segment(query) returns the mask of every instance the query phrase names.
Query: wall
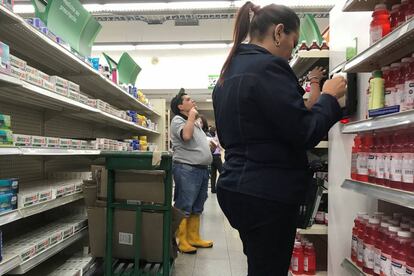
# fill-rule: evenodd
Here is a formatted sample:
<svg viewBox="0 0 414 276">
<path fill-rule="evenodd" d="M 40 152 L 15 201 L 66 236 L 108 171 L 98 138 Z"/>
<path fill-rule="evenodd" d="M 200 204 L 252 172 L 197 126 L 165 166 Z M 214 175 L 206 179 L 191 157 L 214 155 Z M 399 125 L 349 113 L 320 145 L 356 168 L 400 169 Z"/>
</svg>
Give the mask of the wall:
<svg viewBox="0 0 414 276">
<path fill-rule="evenodd" d="M 362 211 L 366 211 L 370 212 L 375 211 L 377 203 L 374 199 L 349 191 L 345 190 L 340 187 L 344 179 L 349 177 L 350 173 L 351 155 L 351 149 L 353 142 L 354 135 L 345 135 L 341 133 L 341 125 L 337 124 L 331 130 L 329 134 L 330 147 L 329 148 L 329 197 L 328 258 L 328 275 L 341 276 L 351 275 L 341 267 L 341 263 L 345 257 L 350 257 L 351 247 L 351 236 L 354 218 L 357 212 Z M 347 45 L 354 37 L 358 37 L 358 52 L 360 52 L 369 46 L 369 26 L 371 18 L 371 13 L 364 12 L 358 13 L 343 13 L 342 10 L 345 0 L 341 0 L 330 13 L 330 68 L 333 68 L 345 60 L 345 49 Z M 359 112 L 354 120 L 360 118 L 364 115 L 361 112 L 365 103 L 365 93 L 362 92 L 367 89 L 368 78 L 368 74 L 359 74 L 358 79 L 359 104 L 358 108 Z"/>
</svg>

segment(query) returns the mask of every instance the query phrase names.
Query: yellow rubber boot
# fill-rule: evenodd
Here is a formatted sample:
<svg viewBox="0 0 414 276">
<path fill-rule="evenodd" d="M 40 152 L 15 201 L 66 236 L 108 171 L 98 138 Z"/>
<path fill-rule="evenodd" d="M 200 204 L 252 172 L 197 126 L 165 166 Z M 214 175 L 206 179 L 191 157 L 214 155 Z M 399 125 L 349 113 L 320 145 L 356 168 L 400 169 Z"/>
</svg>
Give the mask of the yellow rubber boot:
<svg viewBox="0 0 414 276">
<path fill-rule="evenodd" d="M 189 244 L 195 247 L 204 248 L 209 248 L 213 247 L 213 241 L 206 240 L 202 240 L 200 237 L 200 232 L 199 234 L 200 226 L 200 215 L 191 215 L 188 220 L 187 231 L 188 231 L 187 236 L 187 240 Z"/>
<path fill-rule="evenodd" d="M 179 241 L 178 242 L 178 247 L 180 251 L 180 252 L 188 254 L 194 254 L 197 252 L 197 248 L 194 247 L 189 244 L 187 240 L 188 236 L 187 230 L 188 218 L 184 218 L 180 224 L 176 235 Z"/>
</svg>

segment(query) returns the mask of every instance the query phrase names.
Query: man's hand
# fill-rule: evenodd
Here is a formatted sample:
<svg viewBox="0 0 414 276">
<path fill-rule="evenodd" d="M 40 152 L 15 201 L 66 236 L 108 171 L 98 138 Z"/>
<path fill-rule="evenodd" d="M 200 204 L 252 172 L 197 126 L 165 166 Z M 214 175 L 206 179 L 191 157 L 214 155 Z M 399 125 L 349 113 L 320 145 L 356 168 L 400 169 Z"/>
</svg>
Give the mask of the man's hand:
<svg viewBox="0 0 414 276">
<path fill-rule="evenodd" d="M 189 118 L 193 119 L 194 120 L 197 118 L 199 113 L 198 112 L 196 108 L 197 107 L 193 107 L 189 112 Z"/>
</svg>

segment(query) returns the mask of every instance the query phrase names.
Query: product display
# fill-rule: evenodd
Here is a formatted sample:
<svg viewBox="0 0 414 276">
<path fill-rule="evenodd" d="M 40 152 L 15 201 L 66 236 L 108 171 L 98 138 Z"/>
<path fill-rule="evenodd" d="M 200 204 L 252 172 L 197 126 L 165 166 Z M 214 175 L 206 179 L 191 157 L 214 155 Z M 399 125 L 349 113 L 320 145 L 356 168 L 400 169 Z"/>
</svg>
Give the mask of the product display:
<svg viewBox="0 0 414 276">
<path fill-rule="evenodd" d="M 294 247 L 292 255 L 290 270 L 293 275 L 316 275 L 316 261 L 317 261 L 315 249 L 313 243 L 308 242 L 307 240 L 299 236 L 298 236 L 295 241 Z"/>
<path fill-rule="evenodd" d="M 10 74 L 11 73 L 10 54 L 10 50 L 8 45 L 0 41 L 0 73 Z"/>
</svg>

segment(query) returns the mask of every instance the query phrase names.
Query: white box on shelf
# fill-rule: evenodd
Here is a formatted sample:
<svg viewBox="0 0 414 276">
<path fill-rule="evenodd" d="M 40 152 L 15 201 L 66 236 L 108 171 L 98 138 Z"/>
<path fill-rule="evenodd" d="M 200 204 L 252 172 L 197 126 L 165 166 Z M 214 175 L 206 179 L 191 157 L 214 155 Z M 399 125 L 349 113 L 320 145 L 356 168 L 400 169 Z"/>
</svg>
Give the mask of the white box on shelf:
<svg viewBox="0 0 414 276">
<path fill-rule="evenodd" d="M 50 82 L 50 76 L 47 74 L 39 70 L 38 71 L 38 76 L 45 81 Z"/>
<path fill-rule="evenodd" d="M 69 93 L 68 89 L 66 88 L 61 87 L 56 85 L 55 88 L 56 93 L 62 95 L 66 97 L 68 97 Z"/>
<path fill-rule="evenodd" d="M 38 254 L 44 251 L 49 247 L 50 243 L 50 237 L 44 237 L 40 239 L 39 240 L 36 244 L 36 254 Z"/>
<path fill-rule="evenodd" d="M 78 92 L 79 94 L 80 90 L 80 86 L 77 84 L 73 82 L 69 81 L 68 82 L 68 86 L 69 90 L 71 90 L 75 92 Z"/>
<path fill-rule="evenodd" d="M 11 67 L 11 75 L 21 80 L 27 81 L 25 80 L 27 80 L 27 74 L 28 74 L 25 70 L 12 66 Z"/>
<path fill-rule="evenodd" d="M 35 147 L 46 147 L 47 143 L 46 142 L 46 137 L 40 136 L 32 136 L 32 146 Z"/>
<path fill-rule="evenodd" d="M 82 104 L 88 105 L 89 101 L 89 99 L 86 95 L 80 94 L 79 97 L 79 102 L 84 103 Z"/>
<path fill-rule="evenodd" d="M 55 84 L 52 83 L 46 80 L 43 80 L 43 88 L 47 89 L 51 91 L 56 92 L 56 88 Z"/>
<path fill-rule="evenodd" d="M 59 146 L 62 148 L 70 148 L 72 145 L 72 139 L 68 139 L 60 138 L 59 141 Z"/>
<path fill-rule="evenodd" d="M 37 77 L 39 76 L 39 70 L 37 70 L 37 69 L 27 65 L 25 69 L 27 73 Z"/>
<path fill-rule="evenodd" d="M 46 137 L 46 143 L 47 147 L 52 148 L 58 148 L 60 145 L 60 139 L 55 137 Z"/>
<path fill-rule="evenodd" d="M 10 63 L 12 67 L 14 67 L 18 68 L 22 70 L 25 70 L 27 65 L 27 62 L 21 59 L 16 57 L 16 56 L 10 54 Z"/>
<path fill-rule="evenodd" d="M 51 246 L 61 241 L 62 241 L 63 237 L 63 232 L 58 230 L 50 230 L 49 233 L 50 237 L 49 238 L 49 242 L 50 246 Z"/>
<path fill-rule="evenodd" d="M 51 76 L 50 79 L 51 82 L 53 83 L 57 86 L 68 89 L 69 85 L 69 81 L 65 79 L 58 76 Z"/>
<path fill-rule="evenodd" d="M 43 85 L 43 79 L 41 77 L 34 75 L 36 74 L 28 73 L 27 76 L 26 81 L 32 84 L 42 87 Z"/>
<path fill-rule="evenodd" d="M 98 99 L 97 101 L 96 99 L 96 106 L 98 109 L 102 111 L 106 111 L 106 110 L 108 106 L 108 104 L 107 103 L 103 101 Z"/>
<path fill-rule="evenodd" d="M 81 149 L 82 145 L 82 141 L 81 140 L 73 139 L 72 140 L 71 144 L 73 149 Z"/>
<path fill-rule="evenodd" d="M 18 200 L 18 209 L 23 208 L 31 206 L 37 204 L 39 200 L 39 195 L 38 191 L 29 190 L 27 191 L 21 191 L 17 194 Z"/>
<path fill-rule="evenodd" d="M 32 136 L 29 135 L 13 134 L 13 138 L 15 146 L 19 146 L 28 147 L 32 145 Z"/>
<path fill-rule="evenodd" d="M 97 99 L 93 99 L 89 98 L 88 101 L 88 105 L 94 108 L 97 108 Z"/>
<path fill-rule="evenodd" d="M 69 93 L 68 97 L 71 99 L 79 102 L 80 98 L 80 94 L 77 92 L 73 91 L 69 89 L 68 92 L 69 90 L 68 95 Z"/>
</svg>

